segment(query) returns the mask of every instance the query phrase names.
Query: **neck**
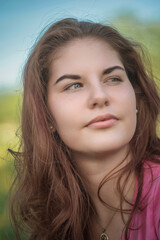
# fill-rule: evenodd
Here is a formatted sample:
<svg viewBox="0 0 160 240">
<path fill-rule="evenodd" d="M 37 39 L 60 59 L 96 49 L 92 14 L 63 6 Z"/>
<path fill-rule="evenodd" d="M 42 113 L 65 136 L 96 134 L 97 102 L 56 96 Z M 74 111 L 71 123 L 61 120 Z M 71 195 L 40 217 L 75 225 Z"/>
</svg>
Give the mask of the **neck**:
<svg viewBox="0 0 160 240">
<path fill-rule="evenodd" d="M 100 155 L 96 154 L 88 155 L 83 154 L 73 153 L 73 159 L 78 169 L 80 174 L 83 179 L 89 194 L 92 200 L 95 207 L 97 216 L 102 224 L 107 222 L 113 213 L 113 211 L 108 210 L 106 217 L 106 207 L 99 199 L 97 192 L 100 184 L 103 179 L 112 171 L 112 174 L 116 172 L 126 165 L 130 160 L 131 157 L 129 153 L 127 156 L 128 148 L 126 148 L 114 153 L 106 153 Z M 116 186 L 117 182 L 118 174 L 115 174 L 113 178 L 104 183 L 100 191 L 100 197 L 106 202 L 110 205 L 116 208 L 119 207 L 120 199 Z M 129 200 L 132 200 L 133 190 L 128 191 L 128 187 L 129 188 L 133 179 L 132 177 L 131 180 L 127 182 L 126 190 L 127 194 Z"/>
<path fill-rule="evenodd" d="M 130 160 L 130 154 L 128 154 L 128 147 L 121 149 L 117 152 L 105 153 L 98 154 L 98 153 L 87 154 L 83 153 L 72 153 L 72 159 L 73 159 L 78 170 L 81 176 L 89 187 L 89 188 L 93 190 L 93 192 L 97 191 L 97 189 L 99 185 L 103 178 L 111 172 L 113 173 L 119 170 L 127 164 Z"/>
</svg>

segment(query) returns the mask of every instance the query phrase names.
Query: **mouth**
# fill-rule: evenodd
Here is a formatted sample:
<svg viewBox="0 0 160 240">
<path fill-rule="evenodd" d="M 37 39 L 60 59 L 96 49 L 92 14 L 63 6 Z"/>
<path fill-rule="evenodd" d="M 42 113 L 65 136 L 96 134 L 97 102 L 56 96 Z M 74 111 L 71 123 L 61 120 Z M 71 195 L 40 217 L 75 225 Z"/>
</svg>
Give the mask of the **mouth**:
<svg viewBox="0 0 160 240">
<path fill-rule="evenodd" d="M 115 115 L 107 113 L 107 114 L 99 116 L 98 116 L 90 121 L 86 126 L 86 127 L 93 128 L 108 128 L 114 125 L 115 125 L 118 120 L 118 119 Z"/>
</svg>

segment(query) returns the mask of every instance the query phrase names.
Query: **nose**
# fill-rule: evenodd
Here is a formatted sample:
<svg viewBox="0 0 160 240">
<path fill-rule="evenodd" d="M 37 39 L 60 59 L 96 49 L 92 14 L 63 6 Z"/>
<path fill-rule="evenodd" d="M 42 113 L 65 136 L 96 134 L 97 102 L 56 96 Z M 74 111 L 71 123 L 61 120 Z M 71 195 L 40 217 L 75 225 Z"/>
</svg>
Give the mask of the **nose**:
<svg viewBox="0 0 160 240">
<path fill-rule="evenodd" d="M 89 104 L 89 108 L 101 107 L 106 106 L 109 104 L 109 95 L 108 97 L 107 89 L 100 83 L 99 83 L 95 85 L 90 88 L 89 101 L 88 100 Z"/>
</svg>

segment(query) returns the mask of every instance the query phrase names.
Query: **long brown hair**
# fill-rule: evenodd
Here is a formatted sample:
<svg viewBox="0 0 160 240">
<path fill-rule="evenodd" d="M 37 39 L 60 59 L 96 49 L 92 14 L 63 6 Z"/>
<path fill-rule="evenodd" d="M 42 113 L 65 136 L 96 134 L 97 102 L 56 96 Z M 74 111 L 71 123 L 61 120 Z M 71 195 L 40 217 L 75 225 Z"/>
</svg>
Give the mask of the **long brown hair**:
<svg viewBox="0 0 160 240">
<path fill-rule="evenodd" d="M 47 105 L 47 86 L 49 79 L 49 71 L 51 62 L 59 48 L 74 39 L 89 37 L 93 37 L 105 41 L 113 47 L 118 53 L 124 66 L 129 79 L 135 90 L 137 100 L 138 116 L 136 131 L 130 143 L 130 150 L 132 154 L 132 160 L 123 169 L 119 174 L 119 181 L 125 173 L 128 173 L 127 178 L 135 171 L 138 182 L 138 192 L 135 203 L 130 213 L 130 217 L 126 223 L 125 237 L 127 240 L 127 235 L 130 229 L 130 224 L 134 214 L 140 207 L 140 200 L 143 182 L 143 162 L 148 158 L 152 161 L 158 162 L 156 155 L 160 155 L 159 144 L 159 140 L 156 132 L 157 122 L 160 106 L 160 100 L 156 86 L 151 71 L 146 70 L 142 48 L 136 43 L 123 37 L 119 32 L 112 27 L 88 21 L 79 21 L 72 18 L 68 18 L 57 22 L 49 27 L 34 47 L 29 57 L 24 70 L 24 94 L 22 110 L 22 125 L 21 129 L 22 133 L 21 144 L 18 152 L 10 151 L 14 156 L 17 175 L 12 187 L 13 195 L 11 205 L 11 216 L 16 230 L 17 238 L 20 239 L 18 232 L 20 229 L 30 236 L 30 240 L 34 239 L 55 240 L 80 240 L 89 239 L 91 214 L 94 207 L 77 170 L 73 164 L 70 155 L 70 151 L 60 138 L 57 132 L 50 131 L 50 127 L 54 122 Z M 121 201 L 125 200 L 123 188 L 118 180 L 117 188 L 121 196 Z M 123 208 L 121 212 L 123 215 Z"/>
</svg>

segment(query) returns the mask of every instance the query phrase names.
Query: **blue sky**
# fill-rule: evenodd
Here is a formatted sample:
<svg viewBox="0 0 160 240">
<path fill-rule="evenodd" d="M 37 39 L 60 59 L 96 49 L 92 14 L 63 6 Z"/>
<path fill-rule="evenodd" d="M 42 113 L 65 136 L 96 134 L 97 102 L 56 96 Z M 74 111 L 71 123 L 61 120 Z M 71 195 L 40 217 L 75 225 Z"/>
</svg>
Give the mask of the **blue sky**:
<svg viewBox="0 0 160 240">
<path fill-rule="evenodd" d="M 0 89 L 7 88 L 13 89 L 15 91 L 21 88 L 21 74 L 25 61 L 30 49 L 41 30 L 49 23 L 67 17 L 75 17 L 81 19 L 89 19 L 100 22 L 106 22 L 104 21 L 112 22 L 118 13 L 125 11 L 133 12 L 133 14 L 144 21 L 160 19 L 160 0 L 114 0 L 107 1 L 109 0 L 0 0 L 0 66 Z"/>
</svg>

